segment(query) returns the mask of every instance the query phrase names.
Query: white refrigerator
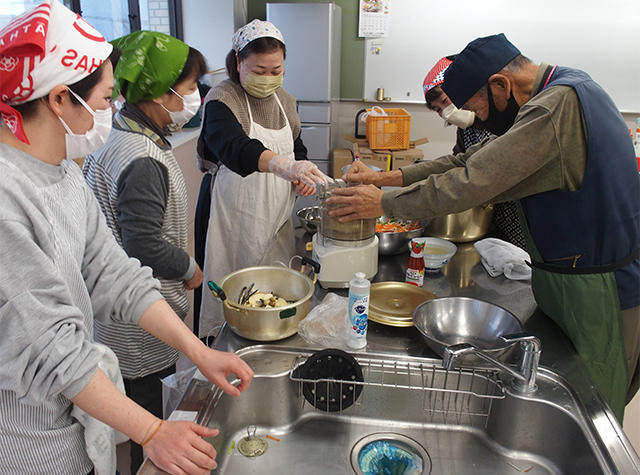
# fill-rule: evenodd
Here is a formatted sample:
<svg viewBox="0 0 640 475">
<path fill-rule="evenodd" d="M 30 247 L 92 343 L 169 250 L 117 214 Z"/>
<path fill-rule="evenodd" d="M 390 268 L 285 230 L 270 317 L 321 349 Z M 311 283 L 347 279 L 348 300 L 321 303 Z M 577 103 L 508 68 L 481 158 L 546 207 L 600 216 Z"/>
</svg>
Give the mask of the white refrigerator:
<svg viewBox="0 0 640 475">
<path fill-rule="evenodd" d="M 320 3 L 266 3 L 267 20 L 271 22 L 281 31 L 286 45 L 287 55 L 285 62 L 284 88 L 296 98 L 302 127 L 301 137 L 308 150 L 308 158 L 316 164 L 325 174 L 332 175 L 331 164 L 332 149 L 338 144 L 338 113 L 340 93 L 340 65 L 342 8 L 330 2 Z"/>
</svg>

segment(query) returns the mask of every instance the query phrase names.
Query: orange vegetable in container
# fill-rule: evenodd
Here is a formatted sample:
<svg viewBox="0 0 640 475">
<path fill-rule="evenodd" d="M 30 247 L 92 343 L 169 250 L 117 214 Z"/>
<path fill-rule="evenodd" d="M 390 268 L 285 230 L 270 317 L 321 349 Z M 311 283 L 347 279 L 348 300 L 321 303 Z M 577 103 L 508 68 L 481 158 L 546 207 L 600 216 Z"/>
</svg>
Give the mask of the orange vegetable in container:
<svg viewBox="0 0 640 475">
<path fill-rule="evenodd" d="M 390 232 L 390 233 L 411 231 L 417 229 L 421 226 L 420 221 L 414 220 L 407 220 L 391 219 L 386 221 L 382 220 L 385 218 L 379 218 L 376 222 L 376 232 Z"/>
</svg>

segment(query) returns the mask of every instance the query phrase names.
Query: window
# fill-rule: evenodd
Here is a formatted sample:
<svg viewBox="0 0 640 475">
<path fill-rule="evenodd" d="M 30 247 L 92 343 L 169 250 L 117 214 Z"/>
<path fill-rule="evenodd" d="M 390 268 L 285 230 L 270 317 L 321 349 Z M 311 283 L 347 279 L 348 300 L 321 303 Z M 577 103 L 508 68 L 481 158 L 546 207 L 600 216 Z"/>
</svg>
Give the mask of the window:
<svg viewBox="0 0 640 475">
<path fill-rule="evenodd" d="M 181 0 L 63 0 L 64 4 L 71 10 L 79 13 L 109 41 L 125 35 L 133 31 L 146 30 L 158 31 L 183 39 L 182 29 Z M 0 29 L 7 25 L 14 17 L 40 4 L 42 0 L 2 0 L 0 7 Z"/>
</svg>

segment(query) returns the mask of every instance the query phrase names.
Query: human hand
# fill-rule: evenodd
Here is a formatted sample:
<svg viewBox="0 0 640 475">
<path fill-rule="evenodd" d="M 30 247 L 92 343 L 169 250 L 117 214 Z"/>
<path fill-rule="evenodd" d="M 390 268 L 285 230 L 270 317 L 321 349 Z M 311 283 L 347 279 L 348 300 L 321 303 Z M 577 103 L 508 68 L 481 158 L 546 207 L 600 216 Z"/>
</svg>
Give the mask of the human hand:
<svg viewBox="0 0 640 475">
<path fill-rule="evenodd" d="M 314 186 L 307 185 L 307 184 L 301 181 L 297 181 L 293 182 L 296 187 L 296 193 L 299 195 L 303 196 L 307 196 L 314 195 L 316 192 L 316 187 Z"/>
<path fill-rule="evenodd" d="M 329 178 L 319 170 L 317 166 L 308 160 L 298 160 L 290 159 L 281 155 L 275 155 L 268 161 L 268 168 L 269 172 L 273 173 L 289 181 L 293 182 L 297 180 L 301 181 L 310 186 L 315 187 L 316 184 L 328 184 Z"/>
<path fill-rule="evenodd" d="M 379 177 L 380 173 L 375 171 L 359 160 L 353 162 L 342 178 L 347 183 L 377 184 L 376 182 Z"/>
<path fill-rule="evenodd" d="M 184 281 L 184 286 L 186 290 L 192 290 L 198 287 L 202 284 L 203 280 L 203 273 L 200 267 L 196 263 L 196 269 L 194 274 L 191 279 Z"/>
<path fill-rule="evenodd" d="M 189 421 L 163 421 L 155 434 L 152 433 L 158 426 L 154 424 L 149 430 L 149 435 L 153 434 L 149 441 L 144 444 L 144 450 L 156 467 L 172 475 L 182 475 L 186 474 L 195 475 L 208 474 L 218 466 L 215 460 L 216 452 L 212 445 L 207 442 L 202 438 L 217 436 L 219 431 L 205 427 Z"/>
<path fill-rule="evenodd" d="M 238 397 L 242 392 L 248 388 L 254 375 L 253 370 L 249 367 L 245 361 L 233 353 L 214 350 L 205 346 L 203 355 L 199 358 L 198 368 L 207 379 L 212 382 L 226 393 Z M 233 372 L 241 382 L 238 386 L 235 386 L 226 379 Z"/>
<path fill-rule="evenodd" d="M 375 186 L 371 185 L 361 185 L 353 187 L 341 188 L 336 187 L 330 191 L 334 195 L 326 200 L 327 204 L 339 204 L 343 206 L 329 212 L 330 216 L 335 217 L 339 217 L 339 222 L 346 222 L 358 219 L 376 218 L 384 214 L 381 202 L 382 196 L 384 192 Z"/>
</svg>

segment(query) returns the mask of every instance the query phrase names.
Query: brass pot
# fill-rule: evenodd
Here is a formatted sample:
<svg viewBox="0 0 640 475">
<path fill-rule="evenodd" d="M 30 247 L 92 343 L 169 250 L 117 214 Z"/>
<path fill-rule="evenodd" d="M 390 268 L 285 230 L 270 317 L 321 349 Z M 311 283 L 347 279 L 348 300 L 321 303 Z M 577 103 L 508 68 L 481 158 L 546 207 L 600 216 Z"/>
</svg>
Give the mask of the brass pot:
<svg viewBox="0 0 640 475">
<path fill-rule="evenodd" d="M 485 236 L 490 229 L 494 214 L 494 208 L 492 204 L 488 204 L 468 209 L 468 210 L 443 216 L 436 217 L 430 220 L 426 226 L 424 235 L 429 236 L 436 237 L 459 243 L 475 241 Z"/>
<path fill-rule="evenodd" d="M 237 334 L 247 339 L 262 341 L 274 341 L 286 338 L 296 333 L 298 329 L 298 323 L 306 317 L 309 309 L 309 302 L 314 292 L 316 275 L 313 280 L 306 275 L 291 268 L 260 266 L 238 270 L 228 275 L 221 281 L 220 285 L 227 297 L 223 304 L 224 317 L 229 327 Z M 243 287 L 253 284 L 255 289 L 275 294 L 293 303 L 283 307 L 269 308 L 255 308 L 237 304 L 237 298 Z"/>
</svg>

